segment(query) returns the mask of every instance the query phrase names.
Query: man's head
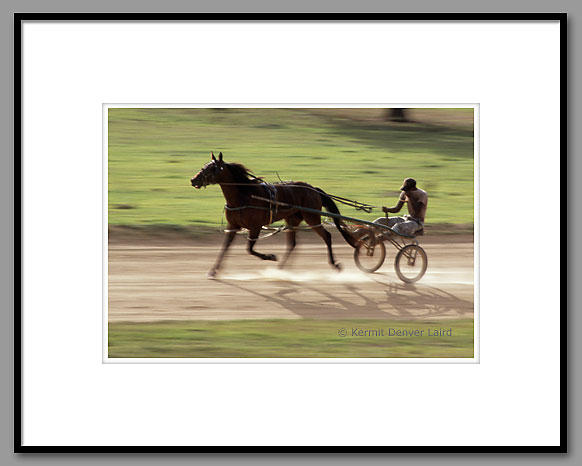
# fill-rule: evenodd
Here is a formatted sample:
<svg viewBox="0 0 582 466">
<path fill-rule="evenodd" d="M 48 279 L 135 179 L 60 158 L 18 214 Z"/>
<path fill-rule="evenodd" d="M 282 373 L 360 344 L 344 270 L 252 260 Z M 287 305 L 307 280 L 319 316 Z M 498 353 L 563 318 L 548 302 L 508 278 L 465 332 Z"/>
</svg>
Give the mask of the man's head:
<svg viewBox="0 0 582 466">
<path fill-rule="evenodd" d="M 400 189 L 402 191 L 410 191 L 416 189 L 416 181 L 412 178 L 407 178 L 405 179 L 404 179 L 403 183 Z"/>
</svg>

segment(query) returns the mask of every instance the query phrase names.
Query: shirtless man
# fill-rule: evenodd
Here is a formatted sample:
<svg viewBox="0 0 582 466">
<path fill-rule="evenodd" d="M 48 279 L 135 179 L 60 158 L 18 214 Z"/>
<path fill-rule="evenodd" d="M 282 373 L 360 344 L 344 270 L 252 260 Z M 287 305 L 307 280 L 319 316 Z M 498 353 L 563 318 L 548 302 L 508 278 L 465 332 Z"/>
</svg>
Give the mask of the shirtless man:
<svg viewBox="0 0 582 466">
<path fill-rule="evenodd" d="M 386 207 L 382 207 L 383 212 L 390 213 L 396 213 L 400 211 L 405 202 L 407 205 L 409 214 L 402 217 L 380 217 L 373 222 L 389 226 L 395 231 L 402 234 L 413 235 L 424 228 L 424 223 L 427 206 L 427 201 L 428 197 L 426 192 L 416 187 L 416 181 L 411 178 L 406 178 L 400 190 L 402 191 L 396 206 L 390 208 Z"/>
</svg>

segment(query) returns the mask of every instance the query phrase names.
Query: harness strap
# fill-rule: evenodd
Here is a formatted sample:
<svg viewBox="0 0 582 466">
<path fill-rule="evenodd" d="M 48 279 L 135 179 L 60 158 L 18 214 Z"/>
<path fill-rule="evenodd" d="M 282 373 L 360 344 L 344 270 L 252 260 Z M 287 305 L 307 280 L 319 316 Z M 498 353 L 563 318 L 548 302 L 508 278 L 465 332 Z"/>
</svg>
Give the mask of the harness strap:
<svg viewBox="0 0 582 466">
<path fill-rule="evenodd" d="M 269 207 L 249 205 L 236 207 L 232 207 L 225 204 L 224 209 L 227 211 L 239 211 L 244 209 L 251 208 L 262 210 L 269 210 L 269 219 L 268 224 L 271 224 L 273 221 L 273 217 L 278 211 L 278 206 L 275 204 L 276 200 L 277 191 L 276 187 L 272 184 L 268 183 L 261 183 L 262 186 L 264 186 L 268 193 L 269 197 L 268 203 Z"/>
<path fill-rule="evenodd" d="M 268 224 L 271 224 L 273 221 L 273 217 L 274 213 L 276 213 L 278 208 L 275 203 L 276 199 L 277 192 L 277 188 L 273 184 L 264 182 L 260 184 L 265 187 L 269 196 L 269 220 Z"/>
<path fill-rule="evenodd" d="M 251 206 L 253 205 L 236 207 L 231 207 L 226 204 L 225 203 L 224 209 L 228 211 L 236 211 L 245 209 L 249 208 L 253 208 L 263 210 L 269 210 L 269 208 L 260 206 Z"/>
</svg>

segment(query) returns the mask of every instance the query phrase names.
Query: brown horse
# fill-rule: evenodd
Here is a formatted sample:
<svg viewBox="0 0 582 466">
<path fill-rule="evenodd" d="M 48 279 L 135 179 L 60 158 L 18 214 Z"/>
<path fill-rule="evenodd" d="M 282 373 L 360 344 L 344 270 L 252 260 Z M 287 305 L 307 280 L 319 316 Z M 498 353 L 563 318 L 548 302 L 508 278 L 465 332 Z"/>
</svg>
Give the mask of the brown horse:
<svg viewBox="0 0 582 466">
<path fill-rule="evenodd" d="M 280 267 L 284 266 L 296 244 L 296 227 L 304 220 L 327 244 L 329 263 L 336 269 L 341 271 L 341 265 L 335 261 L 332 250 L 330 233 L 323 228 L 320 214 L 312 213 L 293 208 L 278 207 L 269 202 L 257 199 L 253 196 L 297 206 L 320 210 L 324 207 L 331 213 L 339 214 L 339 210 L 331 198 L 320 189 L 303 182 L 285 182 L 269 185 L 253 175 L 241 164 L 224 162 L 222 152 L 217 160 L 212 152 L 211 159 L 191 180 L 192 186 L 198 189 L 210 185 L 217 184 L 221 187 L 226 203 L 225 207 L 227 223 L 226 238 L 217 260 L 207 275 L 210 279 L 216 275 L 225 254 L 236 234 L 243 227 L 249 231 L 247 252 L 264 260 L 277 261 L 276 255 L 259 253 L 253 249 L 262 227 L 271 223 L 284 219 L 287 225 L 287 250 Z M 333 219 L 343 237 L 352 247 L 356 246 L 355 241 L 344 228 L 340 220 Z"/>
</svg>

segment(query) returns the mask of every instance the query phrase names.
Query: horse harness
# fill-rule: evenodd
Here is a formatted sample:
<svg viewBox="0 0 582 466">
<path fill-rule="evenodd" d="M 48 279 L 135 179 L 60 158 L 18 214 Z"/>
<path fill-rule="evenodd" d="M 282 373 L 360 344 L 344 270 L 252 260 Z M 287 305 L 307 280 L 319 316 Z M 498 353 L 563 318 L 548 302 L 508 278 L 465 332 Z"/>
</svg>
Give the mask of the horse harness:
<svg viewBox="0 0 582 466">
<path fill-rule="evenodd" d="M 278 207 L 275 203 L 277 194 L 277 189 L 275 185 L 265 182 L 261 184 L 266 188 L 270 200 L 269 207 L 269 220 L 268 224 L 271 224 L 273 220 L 273 216 L 277 213 Z"/>
<path fill-rule="evenodd" d="M 275 203 L 277 194 L 277 190 L 276 186 L 270 183 L 263 182 L 261 184 L 266 190 L 268 194 L 270 202 L 269 203 L 269 207 L 255 206 L 251 205 L 236 207 L 232 207 L 225 204 L 224 209 L 227 211 L 239 211 L 244 209 L 251 208 L 262 210 L 269 210 L 269 219 L 268 224 L 271 224 L 273 222 L 273 218 L 276 214 L 278 210 L 278 207 Z"/>
</svg>

